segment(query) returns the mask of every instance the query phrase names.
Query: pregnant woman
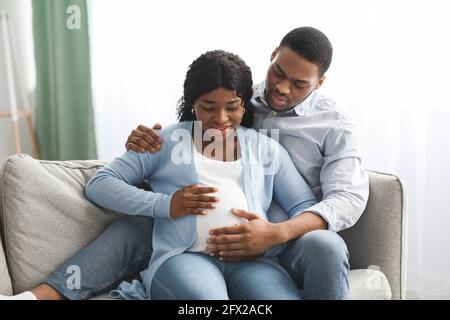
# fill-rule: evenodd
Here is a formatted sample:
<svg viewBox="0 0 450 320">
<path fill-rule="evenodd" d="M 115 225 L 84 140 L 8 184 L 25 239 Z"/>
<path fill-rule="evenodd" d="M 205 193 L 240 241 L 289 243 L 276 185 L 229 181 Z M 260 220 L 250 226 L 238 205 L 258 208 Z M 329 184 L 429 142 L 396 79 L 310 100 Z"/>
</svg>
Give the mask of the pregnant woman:
<svg viewBox="0 0 450 320">
<path fill-rule="evenodd" d="M 253 109 L 250 101 L 252 94 L 252 77 L 249 67 L 236 55 L 219 50 L 205 53 L 195 60 L 189 67 L 184 84 L 184 93 L 178 108 L 179 123 L 164 128 L 160 133 L 165 142 L 158 153 L 139 153 L 129 151 L 97 172 L 86 186 L 86 196 L 98 205 L 127 214 L 154 217 L 154 228 L 152 238 L 153 252 L 148 267 L 140 273 L 140 279 L 121 283 L 117 289 L 111 292 L 112 297 L 127 299 L 300 299 L 301 295 L 295 283 L 274 256 L 280 239 L 273 239 L 274 247 L 263 256 L 243 261 L 225 261 L 209 252 L 206 240 L 211 229 L 224 226 L 250 223 L 245 217 L 250 212 L 268 221 L 267 211 L 274 197 L 291 217 L 301 214 L 317 202 L 314 195 L 296 169 L 286 151 L 274 140 L 252 129 Z M 144 180 L 150 181 L 152 192 L 134 187 Z"/>
</svg>

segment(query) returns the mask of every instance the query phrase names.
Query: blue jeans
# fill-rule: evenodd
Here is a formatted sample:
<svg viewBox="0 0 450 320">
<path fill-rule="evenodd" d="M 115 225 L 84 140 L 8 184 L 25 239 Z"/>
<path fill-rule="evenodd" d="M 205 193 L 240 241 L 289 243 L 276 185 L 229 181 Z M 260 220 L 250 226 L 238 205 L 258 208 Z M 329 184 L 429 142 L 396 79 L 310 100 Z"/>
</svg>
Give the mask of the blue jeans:
<svg viewBox="0 0 450 320">
<path fill-rule="evenodd" d="M 297 300 L 301 298 L 297 285 L 283 267 L 268 257 L 262 257 L 251 260 L 239 262 L 225 262 L 202 253 L 194 253 L 186 252 L 170 258 L 161 265 L 154 277 L 151 288 L 151 295 L 153 299 L 174 300 L 229 300 Z"/>
<path fill-rule="evenodd" d="M 118 219 L 111 223 L 98 238 L 67 261 L 49 276 L 44 282 L 52 287 L 65 297 L 72 300 L 87 299 L 116 288 L 120 282 L 138 277 L 140 272 L 147 267 L 151 255 L 153 218 L 129 216 Z M 348 275 L 349 269 L 347 248 L 343 240 L 334 232 L 321 230 L 307 233 L 298 239 L 290 242 L 278 258 L 279 262 L 297 283 L 299 296 L 304 299 L 348 299 Z M 271 268 L 273 260 L 267 258 L 251 261 L 262 269 L 257 271 L 252 267 L 251 272 L 245 271 L 239 272 L 239 268 L 243 266 L 250 268 L 251 264 L 247 266 L 243 263 L 224 263 L 211 258 L 200 260 L 211 270 L 220 270 L 224 278 L 231 284 L 245 276 L 245 282 L 252 284 L 250 288 L 236 287 L 236 290 L 227 285 L 228 297 L 232 299 L 257 299 L 258 291 L 271 291 L 264 288 L 275 284 L 266 283 L 266 274 L 273 274 L 281 282 L 286 283 L 287 288 L 276 291 L 281 295 L 278 299 L 294 298 L 289 282 L 279 268 Z M 194 284 L 202 282 L 189 281 L 187 288 L 171 289 L 170 293 L 155 285 L 151 289 L 160 299 L 168 299 L 170 294 L 177 296 Z M 199 255 L 186 253 L 175 259 L 157 273 L 158 283 L 163 283 L 162 279 L 167 279 L 171 265 L 179 265 L 179 260 L 188 255 L 193 257 Z M 78 283 L 72 281 L 74 267 L 80 271 Z M 277 299 L 274 295 L 263 299 Z M 192 276 L 185 272 L 184 277 Z"/>
</svg>

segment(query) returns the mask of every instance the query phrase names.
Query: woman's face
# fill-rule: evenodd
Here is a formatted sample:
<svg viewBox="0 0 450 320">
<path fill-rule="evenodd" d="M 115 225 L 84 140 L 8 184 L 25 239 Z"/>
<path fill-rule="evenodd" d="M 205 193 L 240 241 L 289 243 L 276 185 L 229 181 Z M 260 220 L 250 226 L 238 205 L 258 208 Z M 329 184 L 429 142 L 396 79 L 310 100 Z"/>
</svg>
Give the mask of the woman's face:
<svg viewBox="0 0 450 320">
<path fill-rule="evenodd" d="M 202 95 L 194 102 L 194 110 L 197 120 L 202 122 L 202 128 L 204 132 L 208 131 L 225 139 L 228 136 L 233 133 L 235 129 L 239 126 L 242 121 L 244 113 L 244 109 L 242 99 L 237 96 L 236 91 L 229 90 L 222 88 L 218 88 Z"/>
</svg>

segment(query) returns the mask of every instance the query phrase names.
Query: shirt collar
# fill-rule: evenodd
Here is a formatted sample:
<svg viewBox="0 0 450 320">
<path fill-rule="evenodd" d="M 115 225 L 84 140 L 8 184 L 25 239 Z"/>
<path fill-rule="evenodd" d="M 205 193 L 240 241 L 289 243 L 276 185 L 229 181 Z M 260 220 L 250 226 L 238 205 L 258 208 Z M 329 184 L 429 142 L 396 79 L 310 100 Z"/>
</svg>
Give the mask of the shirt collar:
<svg viewBox="0 0 450 320">
<path fill-rule="evenodd" d="M 277 112 L 277 114 L 291 114 L 295 113 L 297 116 L 301 116 L 301 117 L 305 116 L 308 111 L 310 110 L 312 101 L 314 96 L 316 95 L 316 91 L 313 91 L 307 98 L 300 103 L 294 106 L 288 110 L 280 112 Z M 266 87 L 266 82 L 264 81 L 262 82 L 256 86 L 255 91 L 255 100 L 260 103 L 262 103 L 268 107 L 270 109 L 271 109 L 269 105 L 266 101 L 264 96 L 264 92 Z"/>
</svg>

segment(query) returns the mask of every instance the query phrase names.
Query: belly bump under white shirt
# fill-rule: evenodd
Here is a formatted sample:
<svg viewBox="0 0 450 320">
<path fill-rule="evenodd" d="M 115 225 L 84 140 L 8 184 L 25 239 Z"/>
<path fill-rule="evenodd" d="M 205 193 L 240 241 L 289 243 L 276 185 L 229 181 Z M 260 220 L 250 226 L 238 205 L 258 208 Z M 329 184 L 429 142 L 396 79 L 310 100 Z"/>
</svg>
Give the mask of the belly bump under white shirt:
<svg viewBox="0 0 450 320">
<path fill-rule="evenodd" d="M 227 162 L 215 160 L 205 157 L 194 149 L 194 159 L 200 186 L 216 187 L 219 191 L 208 195 L 219 197 L 220 201 L 215 204 L 215 209 L 207 209 L 208 215 L 197 215 L 197 237 L 195 243 L 186 251 L 197 252 L 201 252 L 205 251 L 206 241 L 209 236 L 209 231 L 215 228 L 229 226 L 246 222 L 246 220 L 235 215 L 230 211 L 233 208 L 248 210 L 247 200 L 244 192 L 243 179 L 243 167 L 241 159 Z"/>
</svg>

